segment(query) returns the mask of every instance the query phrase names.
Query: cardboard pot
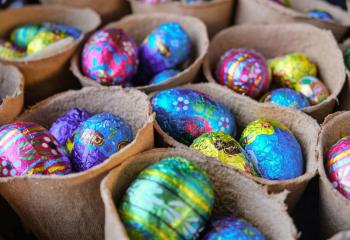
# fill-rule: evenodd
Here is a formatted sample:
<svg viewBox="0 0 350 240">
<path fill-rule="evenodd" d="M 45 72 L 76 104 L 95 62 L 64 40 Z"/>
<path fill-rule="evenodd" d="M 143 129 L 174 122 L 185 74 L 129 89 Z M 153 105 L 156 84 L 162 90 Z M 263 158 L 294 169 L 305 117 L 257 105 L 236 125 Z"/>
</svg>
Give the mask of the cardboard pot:
<svg viewBox="0 0 350 240">
<path fill-rule="evenodd" d="M 267 187 L 270 192 L 278 193 L 288 189 L 289 193 L 286 202 L 290 210 L 292 210 L 302 195 L 310 179 L 315 176 L 318 164 L 317 159 L 315 155 L 317 138 L 319 131 L 319 126 L 315 120 L 299 111 L 291 109 L 277 107 L 277 106 L 261 104 L 249 100 L 244 96 L 233 94 L 231 90 L 213 83 L 198 84 L 186 85 L 182 87 L 194 89 L 206 94 L 215 100 L 230 108 L 237 120 L 238 126 L 238 137 L 247 124 L 257 119 L 262 118 L 270 120 L 277 120 L 289 128 L 297 139 L 301 146 L 305 163 L 305 171 L 303 175 L 297 178 L 283 181 L 273 181 L 249 175 L 244 173 L 247 177 Z M 160 146 L 171 146 L 175 147 L 188 148 L 187 146 L 177 141 L 161 129 L 157 122 L 155 122 L 155 129 L 158 135 L 157 139 Z"/>
<path fill-rule="evenodd" d="M 346 81 L 342 90 L 339 97 L 339 109 L 342 110 L 350 110 L 350 97 L 349 99 L 350 93 L 350 71 L 345 66 L 346 70 Z M 344 43 L 339 44 L 339 48 L 341 49 L 344 54 L 345 49 L 350 46 L 350 37 L 343 42 Z M 348 5 L 349 6 L 350 8 L 350 5 Z"/>
<path fill-rule="evenodd" d="M 71 78 L 67 77 L 69 73 L 68 68 L 69 60 L 74 53 L 80 43 L 88 33 L 97 28 L 100 23 L 100 18 L 94 10 L 86 9 L 69 8 L 62 6 L 44 6 L 34 5 L 16 9 L 9 9 L 1 11 L 0 18 L 0 32 L 6 36 L 15 28 L 22 25 L 30 23 L 36 23 L 51 22 L 71 25 L 81 30 L 83 33 L 81 37 L 62 49 L 58 49 L 55 53 L 42 58 L 27 61 L 21 60 L 8 60 L 0 59 L 0 62 L 14 65 L 20 69 L 24 76 L 25 80 L 25 84 L 26 102 L 31 104 L 39 100 L 41 100 L 58 92 L 71 88 L 74 84 Z"/>
<path fill-rule="evenodd" d="M 125 17 L 119 21 L 111 23 L 105 26 L 105 28 L 112 27 L 117 27 L 124 30 L 134 37 L 138 44 L 141 44 L 147 35 L 152 32 L 152 30 L 164 22 L 179 22 L 189 35 L 193 44 L 191 62 L 189 66 L 179 74 L 160 84 L 141 86 L 136 88 L 142 91 L 149 92 L 169 88 L 190 82 L 195 79 L 201 67 L 203 61 L 208 49 L 209 41 L 206 28 L 203 22 L 193 17 L 167 14 L 154 14 L 150 15 L 146 14 L 139 14 L 135 15 L 132 15 Z M 71 62 L 71 69 L 73 73 L 79 80 L 83 86 L 100 86 L 100 84 L 82 74 L 80 60 L 81 53 L 77 51 Z"/>
<path fill-rule="evenodd" d="M 327 117 L 322 126 L 318 142 L 319 173 L 320 177 L 320 203 L 321 231 L 324 238 L 330 237 L 338 232 L 350 229 L 350 201 L 345 198 L 342 194 L 337 191 L 327 177 L 324 166 L 328 149 L 341 138 L 350 134 L 350 124 L 347 123 L 350 121 L 350 112 L 337 112 Z"/>
<path fill-rule="evenodd" d="M 202 169 L 206 171 L 212 183 L 215 194 L 215 202 L 213 216 L 219 216 L 229 213 L 245 219 L 260 230 L 265 235 L 267 239 L 297 239 L 297 232 L 290 217 L 288 215 L 283 201 L 286 195 L 286 192 L 270 195 L 267 193 L 266 189 L 258 184 L 242 175 L 237 171 L 209 158 L 203 157 L 202 155 L 188 149 L 179 149 L 155 149 L 142 153 L 131 158 L 122 165 L 109 173 L 104 179 L 101 184 L 101 192 L 105 208 L 105 239 L 109 240 L 116 239 L 120 240 L 129 239 L 117 212 L 116 206 L 119 202 L 125 191 L 131 183 L 143 169 L 163 158 L 181 156 L 199 165 Z"/>
<path fill-rule="evenodd" d="M 326 29 L 331 31 L 339 41 L 346 34 L 350 26 L 350 15 L 344 10 L 325 1 L 321 1 L 289 0 L 291 8 L 284 7 L 269 0 L 238 0 L 235 18 L 235 24 L 255 23 L 253 24 L 262 23 L 287 23 L 300 22 L 310 24 L 320 28 Z M 326 11 L 334 17 L 335 21 L 322 21 L 309 17 L 306 12 L 313 9 L 321 9 Z"/>
<path fill-rule="evenodd" d="M 111 88 L 104 88 L 86 88 L 79 91 L 69 91 L 52 97 L 36 105 L 17 120 L 35 122 L 48 128 L 56 118 L 74 107 L 81 107 L 92 113 L 108 112 L 119 116 L 126 120 L 131 126 L 134 134 L 134 140 L 124 148 L 101 164 L 83 172 L 60 176 L 29 176 L 0 178 L 0 194 L 7 200 L 24 222 L 35 234 L 40 239 L 103 239 L 103 204 L 99 192 L 99 183 L 109 170 L 119 165 L 129 157 L 145 150 L 153 147 L 154 138 L 153 133 L 153 123 L 154 117 L 150 111 L 150 106 L 146 95 L 136 90 L 124 90 L 117 87 Z"/>
<path fill-rule="evenodd" d="M 328 240 L 346 240 L 350 239 L 350 231 L 343 231 L 345 232 L 341 232 L 335 235 L 331 238 Z"/>
<path fill-rule="evenodd" d="M 5 65 L 0 64 L 0 96 L 3 102 L 0 106 L 0 124 L 5 124 L 10 122 L 16 118 L 21 112 L 23 107 L 24 99 L 24 79 L 21 73 L 16 67 Z"/>
<path fill-rule="evenodd" d="M 214 36 L 218 32 L 226 27 L 230 26 L 232 18 L 233 11 L 233 7 L 235 0 L 214 0 L 207 2 L 202 2 L 194 4 L 188 4 L 178 1 L 170 1 L 162 3 L 155 4 L 151 4 L 143 2 L 139 0 L 130 0 L 131 7 L 133 13 L 140 14 L 168 13 L 173 14 L 178 14 L 182 16 L 186 15 L 191 16 L 198 18 L 203 21 L 206 25 L 208 30 L 209 36 Z"/>
<path fill-rule="evenodd" d="M 214 73 L 221 56 L 228 50 L 232 48 L 249 48 L 254 49 L 262 54 L 267 59 L 277 57 L 292 52 L 301 52 L 307 55 L 312 62 L 316 63 L 319 77 L 328 88 L 331 94 L 323 103 L 302 109 L 305 112 L 321 122 L 328 114 L 332 112 L 337 100 L 337 98 L 345 82 L 346 76 L 342 53 L 339 49 L 337 43 L 330 32 L 305 24 L 278 24 L 274 25 L 245 25 L 233 27 L 224 30 L 214 37 L 210 45 L 208 53 L 203 66 L 205 76 L 211 82 L 216 82 Z M 256 102 L 251 98 L 247 97 L 251 102 Z"/>
</svg>

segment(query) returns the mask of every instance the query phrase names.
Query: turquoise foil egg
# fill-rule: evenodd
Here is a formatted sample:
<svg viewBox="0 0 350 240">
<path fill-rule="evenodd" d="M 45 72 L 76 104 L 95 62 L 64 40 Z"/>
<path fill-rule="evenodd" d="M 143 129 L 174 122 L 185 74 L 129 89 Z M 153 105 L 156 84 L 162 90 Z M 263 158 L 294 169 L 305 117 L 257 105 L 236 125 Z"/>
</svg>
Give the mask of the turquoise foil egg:
<svg viewBox="0 0 350 240">
<path fill-rule="evenodd" d="M 240 141 L 242 146 L 246 151 L 255 166 L 255 168 L 261 177 L 271 180 L 288 180 L 302 175 L 304 171 L 304 164 L 301 147 L 292 132 L 289 131 L 287 127 L 276 121 L 270 121 L 259 119 L 249 124 L 244 130 L 241 136 Z"/>
<path fill-rule="evenodd" d="M 151 102 L 153 110 L 156 114 L 156 119 L 161 129 L 178 141 L 184 144 L 189 145 L 198 137 L 204 133 L 221 131 L 232 136 L 236 136 L 236 120 L 230 109 L 205 94 L 195 90 L 184 88 L 174 88 L 159 92 L 152 98 Z"/>
<path fill-rule="evenodd" d="M 276 89 L 264 95 L 260 101 L 263 102 L 268 102 L 277 105 L 285 107 L 288 107 L 296 109 L 300 109 L 311 106 L 311 105 L 308 99 L 304 95 L 293 90 L 288 88 L 279 88 L 281 89 Z"/>
</svg>

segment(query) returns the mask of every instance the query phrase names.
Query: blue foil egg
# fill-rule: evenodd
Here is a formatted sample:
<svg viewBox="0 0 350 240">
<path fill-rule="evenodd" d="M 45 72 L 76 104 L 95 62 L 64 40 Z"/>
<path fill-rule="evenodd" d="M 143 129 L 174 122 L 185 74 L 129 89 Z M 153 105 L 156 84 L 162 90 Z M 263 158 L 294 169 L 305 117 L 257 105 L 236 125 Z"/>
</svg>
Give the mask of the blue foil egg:
<svg viewBox="0 0 350 240">
<path fill-rule="evenodd" d="M 50 31 L 56 34 L 60 34 L 63 33 L 68 35 L 74 38 L 74 39 L 78 39 L 81 36 L 82 32 L 82 31 L 78 29 L 73 26 L 68 25 L 51 23 L 47 22 L 48 23 L 43 23 L 41 27 L 41 30 L 46 31 Z"/>
<path fill-rule="evenodd" d="M 217 239 L 224 240 L 265 240 L 265 238 L 261 232 L 246 221 L 242 219 L 235 218 L 235 217 L 230 216 L 228 217 L 223 217 L 219 219 L 214 221 L 211 225 L 206 234 L 203 238 L 203 240 L 219 240 Z"/>
<path fill-rule="evenodd" d="M 291 131 L 289 131 L 287 127 L 276 121 L 270 121 L 259 119 L 249 124 L 244 130 L 241 136 L 240 141 L 242 146 L 246 151 L 255 166 L 255 168 L 261 177 L 271 180 L 285 180 L 295 178 L 303 174 L 304 170 L 304 164 L 301 147 Z"/>
<path fill-rule="evenodd" d="M 163 131 L 164 131 L 178 141 L 184 144 L 189 145 L 198 137 L 204 133 L 220 131 L 228 134 L 232 136 L 236 136 L 236 121 L 229 108 L 218 102 L 213 100 L 208 96 L 198 91 L 185 88 L 174 88 L 158 92 L 151 100 L 153 111 L 156 112 L 156 119 Z"/>
<path fill-rule="evenodd" d="M 329 13 L 323 10 L 319 9 L 313 9 L 307 12 L 308 17 L 309 16 L 316 19 L 321 20 L 334 20 L 333 16 Z"/>
<path fill-rule="evenodd" d="M 311 106 L 311 105 L 308 99 L 304 95 L 293 90 L 288 88 L 281 88 L 272 91 L 266 94 L 262 97 L 260 101 L 263 102 L 268 102 L 276 105 L 293 108 L 298 109 L 300 109 Z"/>
<path fill-rule="evenodd" d="M 149 84 L 159 84 L 166 81 L 170 78 L 178 74 L 179 72 L 179 71 L 171 69 L 167 70 L 165 70 L 159 73 L 153 77 Z"/>
<path fill-rule="evenodd" d="M 126 121 L 119 117 L 109 113 L 100 113 L 102 114 L 97 114 L 91 117 L 81 124 L 75 133 L 72 150 L 72 162 L 77 171 L 83 171 L 91 168 L 101 163 L 113 154 L 117 152 L 133 140 L 133 133 L 131 127 Z"/>
<path fill-rule="evenodd" d="M 168 22 L 162 24 L 151 32 L 145 39 L 141 45 L 139 50 L 140 64 L 139 75 L 145 75 L 144 77 L 145 79 L 147 75 L 150 78 L 156 74 L 167 69 L 173 68 L 187 59 L 190 55 L 192 46 L 190 38 L 186 31 L 182 28 L 180 24 L 176 22 Z M 138 84 L 144 84 L 141 79 Z"/>
<path fill-rule="evenodd" d="M 14 29 L 10 35 L 11 40 L 15 45 L 24 49 L 27 47 L 27 46 L 34 38 L 39 32 L 41 27 L 40 24 L 27 24 Z"/>
</svg>

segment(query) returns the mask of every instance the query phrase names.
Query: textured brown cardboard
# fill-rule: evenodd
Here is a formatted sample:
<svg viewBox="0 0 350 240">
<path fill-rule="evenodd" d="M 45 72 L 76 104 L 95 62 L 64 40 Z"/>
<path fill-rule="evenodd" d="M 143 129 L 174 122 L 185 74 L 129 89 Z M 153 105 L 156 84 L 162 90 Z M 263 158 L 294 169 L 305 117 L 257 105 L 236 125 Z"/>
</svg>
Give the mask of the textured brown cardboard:
<svg viewBox="0 0 350 240">
<path fill-rule="evenodd" d="M 319 131 L 319 126 L 315 120 L 300 111 L 286 108 L 282 108 L 269 104 L 262 104 L 252 101 L 241 95 L 234 94 L 229 89 L 213 83 L 185 85 L 184 87 L 190 88 L 204 93 L 228 107 L 234 113 L 238 123 L 239 133 L 248 124 L 253 121 L 260 118 L 279 121 L 290 129 L 301 145 L 305 162 L 305 173 L 301 176 L 297 178 L 284 181 L 273 181 L 251 176 L 246 174 L 250 178 L 262 185 L 267 186 L 269 192 L 280 192 L 285 190 L 289 191 L 286 202 L 290 210 L 292 210 L 302 195 L 310 179 L 314 177 L 318 166 L 317 159 L 315 155 L 317 138 Z M 178 142 L 162 130 L 159 125 L 155 121 L 155 129 L 157 133 L 158 141 L 160 145 L 187 148 L 184 144 Z"/>
<path fill-rule="evenodd" d="M 341 232 L 335 235 L 331 238 L 328 240 L 349 240 L 350 238 L 350 231 L 343 231 L 345 232 Z"/>
<path fill-rule="evenodd" d="M 234 169 L 223 165 L 217 161 L 203 156 L 192 150 L 179 148 L 177 149 L 154 149 L 135 156 L 129 159 L 121 166 L 110 172 L 104 179 L 101 184 L 101 191 L 102 197 L 105 207 L 105 239 L 108 240 L 116 239 L 120 240 L 129 239 L 126 234 L 124 227 L 117 213 L 116 204 L 118 204 L 126 189 L 142 170 L 148 166 L 164 158 L 168 157 L 181 156 L 199 165 L 202 169 L 206 171 L 209 177 L 212 182 L 215 194 L 215 204 L 213 214 L 215 216 L 219 216 L 230 213 L 234 215 L 245 219 L 259 229 L 265 235 L 267 239 L 275 240 L 284 239 L 297 239 L 298 235 L 295 227 L 291 219 L 287 214 L 286 207 L 283 202 L 287 192 L 269 195 L 265 188 L 257 184 Z"/>
<path fill-rule="evenodd" d="M 70 58 L 74 53 L 80 43 L 88 33 L 94 30 L 100 23 L 100 18 L 94 10 L 86 9 L 82 9 L 70 8 L 62 6 L 28 6 L 16 9 L 9 9 L 1 11 L 0 18 L 0 32 L 5 35 L 15 28 L 24 24 L 35 23 L 51 22 L 71 25 L 81 30 L 84 34 L 72 44 L 67 47 L 60 50 L 55 55 L 39 59 L 26 61 L 16 60 L 8 60 L 0 59 L 0 62 L 13 65 L 19 68 L 25 79 L 25 95 L 26 102 L 31 104 L 50 96 L 58 92 L 69 89 L 74 83 L 71 78 L 65 77 L 69 74 L 68 67 Z"/>
<path fill-rule="evenodd" d="M 189 35 L 193 44 L 193 57 L 191 65 L 179 74 L 160 84 L 143 86 L 136 88 L 142 91 L 148 92 L 165 89 L 187 83 L 193 81 L 197 75 L 201 67 L 203 61 L 208 49 L 209 41 L 206 28 L 202 21 L 192 17 L 167 14 L 154 14 L 150 15 L 146 14 L 140 14 L 136 15 L 130 15 L 125 17 L 119 21 L 111 23 L 105 26 L 106 28 L 111 27 L 118 27 L 129 33 L 130 35 L 134 37 L 138 44 L 142 43 L 146 36 L 156 27 L 165 22 L 174 21 L 179 22 Z M 76 53 L 71 62 L 71 69 L 73 73 L 79 80 L 83 86 L 100 86 L 100 84 L 93 80 L 83 75 L 80 68 L 80 52 Z"/>
<path fill-rule="evenodd" d="M 292 52 L 301 52 L 307 55 L 311 61 L 317 64 L 319 77 L 323 81 L 330 91 L 331 95 L 326 100 L 320 104 L 302 109 L 302 110 L 321 122 L 328 114 L 332 112 L 338 96 L 345 82 L 346 76 L 342 53 L 339 49 L 337 43 L 329 31 L 319 29 L 309 25 L 298 23 L 293 24 L 253 25 L 245 25 L 233 27 L 224 30 L 214 37 L 210 45 L 208 53 L 203 65 L 204 72 L 207 79 L 211 82 L 215 82 L 214 73 L 221 56 L 228 50 L 232 48 L 250 48 L 262 53 L 268 59 L 280 56 Z M 250 97 L 249 100 L 254 101 Z"/>
<path fill-rule="evenodd" d="M 87 88 L 77 91 L 69 91 L 52 97 L 36 105 L 21 116 L 19 120 L 36 122 L 48 128 L 56 118 L 73 107 L 81 107 L 92 113 L 108 112 L 122 117 L 131 125 L 134 135 L 134 141 L 102 163 L 84 172 L 74 173 L 64 176 L 31 176 L 0 178 L 0 193 L 9 203 L 25 223 L 35 234 L 40 239 L 95 239 L 103 239 L 103 229 L 104 221 L 103 205 L 99 191 L 99 183 L 109 170 L 119 165 L 127 158 L 138 153 L 153 147 L 154 138 L 153 129 L 154 116 L 151 112 L 149 102 L 145 94 L 136 90 L 124 90 L 117 87 L 109 88 L 99 88 Z"/>
</svg>

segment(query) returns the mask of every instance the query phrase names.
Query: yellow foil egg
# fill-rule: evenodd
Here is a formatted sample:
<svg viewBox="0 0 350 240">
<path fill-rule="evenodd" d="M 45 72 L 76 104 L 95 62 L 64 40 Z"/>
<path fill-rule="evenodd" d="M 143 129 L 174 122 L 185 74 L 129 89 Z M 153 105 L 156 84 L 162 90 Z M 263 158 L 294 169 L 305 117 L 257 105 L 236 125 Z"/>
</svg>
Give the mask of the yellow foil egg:
<svg viewBox="0 0 350 240">
<path fill-rule="evenodd" d="M 307 76 L 302 78 L 297 82 L 295 86 L 295 90 L 300 93 L 307 97 L 310 102 L 314 105 L 321 103 L 329 96 L 329 91 L 325 85 L 318 79 L 312 76 Z"/>
<path fill-rule="evenodd" d="M 54 43 L 67 37 L 69 36 L 65 34 L 55 34 L 51 32 L 46 31 L 42 31 L 44 32 L 41 32 L 34 37 L 32 41 L 29 42 L 27 49 L 27 54 L 31 54 L 36 53 L 42 50 L 48 46 Z"/>
</svg>

